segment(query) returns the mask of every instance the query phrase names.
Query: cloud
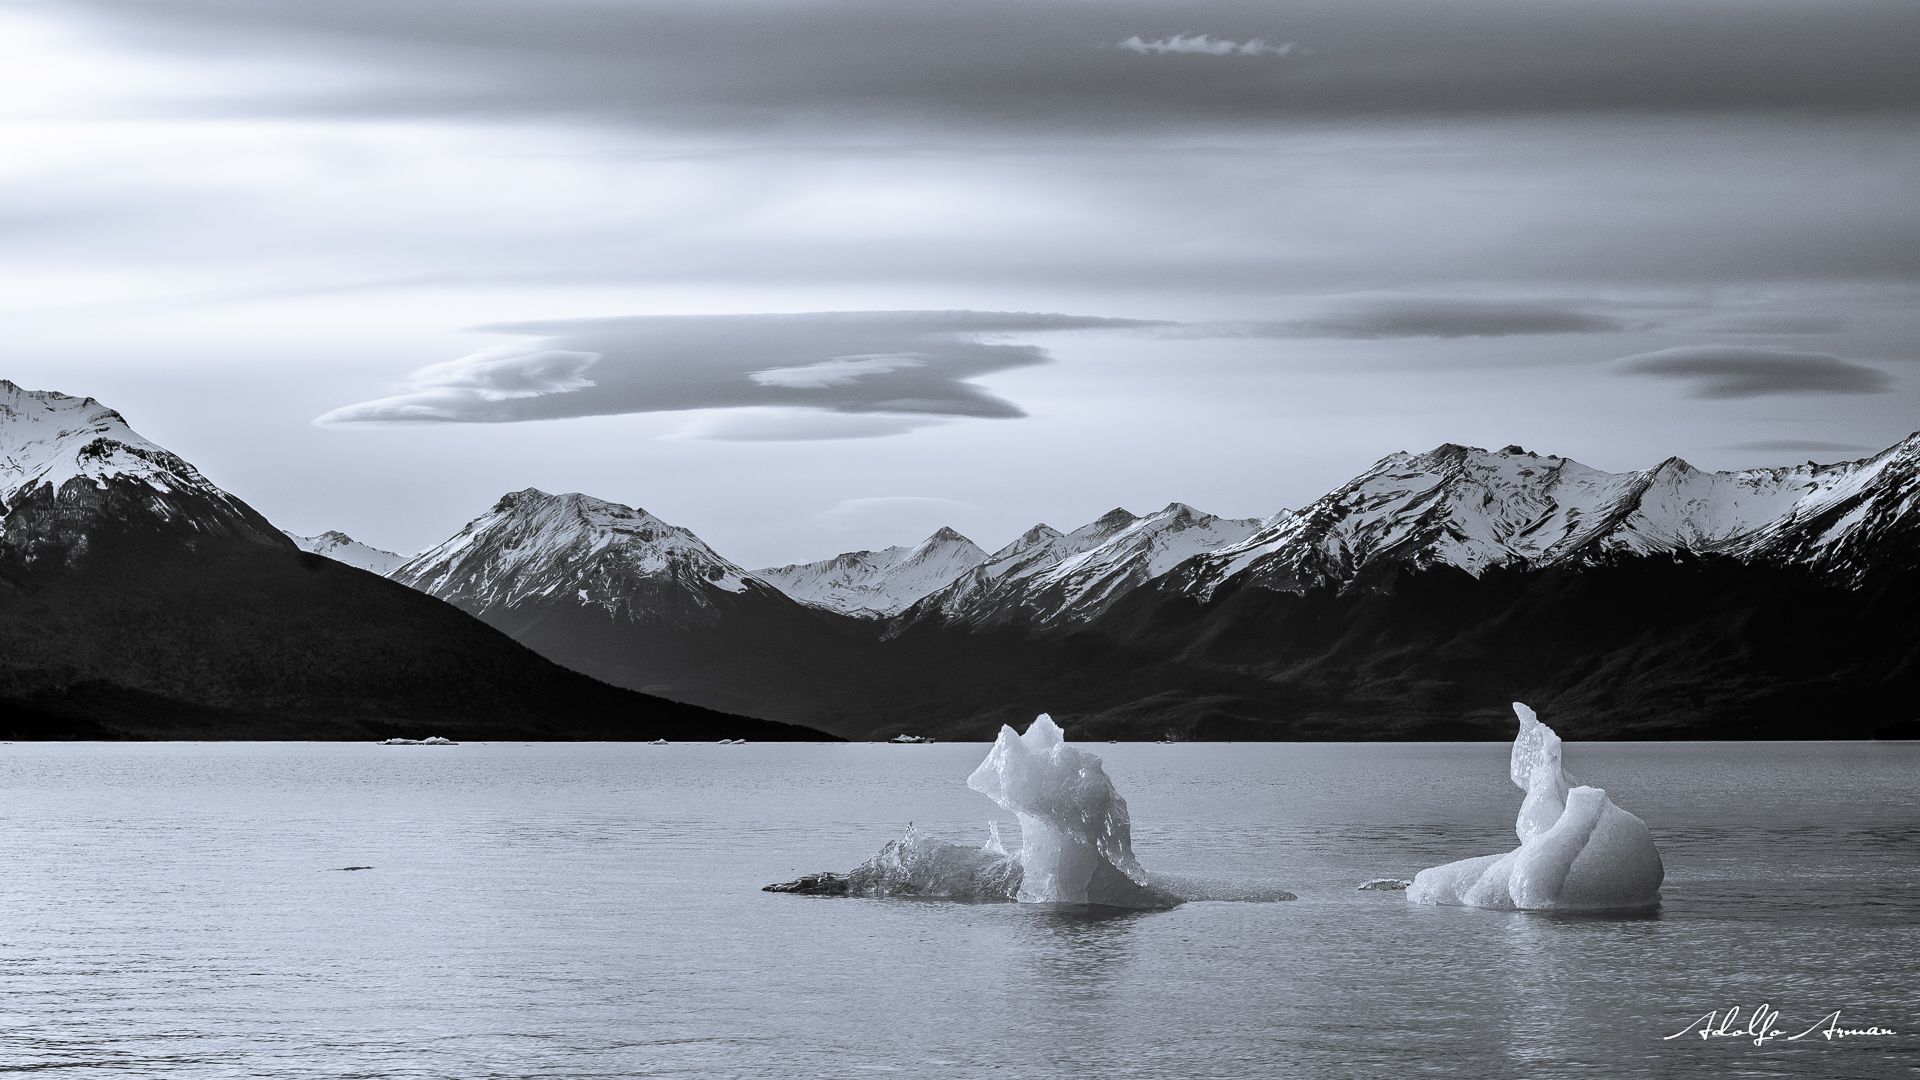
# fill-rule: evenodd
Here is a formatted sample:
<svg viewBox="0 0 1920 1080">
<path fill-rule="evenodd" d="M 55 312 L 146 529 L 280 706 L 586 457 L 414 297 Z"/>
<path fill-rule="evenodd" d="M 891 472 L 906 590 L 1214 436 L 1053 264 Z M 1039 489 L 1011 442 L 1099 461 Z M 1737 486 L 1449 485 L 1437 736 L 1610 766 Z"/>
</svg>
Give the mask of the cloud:
<svg viewBox="0 0 1920 1080">
<path fill-rule="evenodd" d="M 1207 34 L 1177 34 L 1170 37 L 1144 41 L 1139 35 L 1131 36 L 1117 43 L 1116 47 L 1143 55 L 1152 54 L 1179 54 L 1221 56 L 1285 56 L 1297 50 L 1298 44 L 1291 42 L 1274 45 L 1261 38 L 1253 38 L 1243 42 L 1214 38 Z"/>
<path fill-rule="evenodd" d="M 1880 369 L 1824 353 L 1799 352 L 1739 346 L 1715 345 L 1671 348 L 1614 360 L 1618 372 L 1690 382 L 1690 397 L 1721 400 L 1784 395 L 1878 394 L 1892 391 L 1894 384 L 1892 376 Z"/>
<path fill-rule="evenodd" d="M 664 437 L 669 441 L 791 442 L 834 441 L 889 437 L 951 422 L 941 417 L 888 414 L 847 414 L 798 409 L 743 408 L 703 413 Z"/>
<path fill-rule="evenodd" d="M 1863 444 L 1845 443 L 1803 439 L 1770 439 L 1721 444 L 1720 449 L 1743 451 L 1803 453 L 1865 453 L 1876 449 Z"/>
<path fill-rule="evenodd" d="M 418 381 L 452 390 L 470 390 L 482 400 L 496 401 L 578 391 L 594 386 L 593 380 L 584 377 L 583 372 L 601 358 L 599 353 L 552 349 L 522 352 L 506 346 L 473 353 L 461 359 L 421 368 L 414 376 Z"/>
<path fill-rule="evenodd" d="M 1730 313 L 1686 326 L 1687 331 L 1722 334 L 1783 335 L 1818 335 L 1835 333 L 1845 328 L 1845 320 L 1834 316 L 1801 314 L 1781 312 Z"/>
<path fill-rule="evenodd" d="M 1361 339 L 1498 337 L 1503 336 L 1612 333 L 1630 329 L 1624 321 L 1565 302 L 1394 297 L 1343 304 L 1318 315 L 1294 320 L 1219 324 L 1193 328 L 1200 336 Z"/>
<path fill-rule="evenodd" d="M 926 362 L 921 356 L 900 354 L 838 357 L 801 366 L 769 369 L 750 373 L 750 378 L 761 385 L 801 389 L 816 389 L 841 385 L 866 377 L 885 374 L 908 368 L 924 367 Z"/>
<path fill-rule="evenodd" d="M 861 434 L 883 434 L 912 428 L 897 416 L 1015 418 L 1024 411 L 971 381 L 993 372 L 1048 363 L 1049 355 L 1038 346 L 1006 340 L 1009 336 L 1043 332 L 1151 327 L 1151 322 L 1042 313 L 900 311 L 710 316 L 658 316 L 560 320 L 484 328 L 537 339 L 530 347 L 496 347 L 418 369 L 392 395 L 337 408 L 318 418 L 318 423 L 503 422 L 598 415 L 739 408 L 816 410 L 842 414 L 893 414 Z M 844 424 L 833 434 L 800 434 L 790 418 L 757 427 L 788 434 L 747 436 L 756 425 L 694 425 L 695 438 L 859 438 Z"/>
</svg>

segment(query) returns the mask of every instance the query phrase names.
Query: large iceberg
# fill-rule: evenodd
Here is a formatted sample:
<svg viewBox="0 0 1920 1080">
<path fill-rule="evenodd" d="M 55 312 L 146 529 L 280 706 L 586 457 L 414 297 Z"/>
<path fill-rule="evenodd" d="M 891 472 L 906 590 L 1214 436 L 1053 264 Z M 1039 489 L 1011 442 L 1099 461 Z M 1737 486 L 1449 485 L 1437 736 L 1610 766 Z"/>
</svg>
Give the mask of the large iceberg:
<svg viewBox="0 0 1920 1080">
<path fill-rule="evenodd" d="M 1511 781 L 1526 793 L 1515 825 L 1521 847 L 1511 852 L 1468 859 L 1419 871 L 1407 892 L 1409 902 L 1514 910 L 1592 911 L 1648 909 L 1658 905 L 1665 868 L 1644 821 L 1613 804 L 1603 789 L 1579 785 L 1562 767 L 1562 740 L 1528 706 L 1517 702 L 1512 705 L 1521 725 L 1509 758 Z"/>
<path fill-rule="evenodd" d="M 1127 908 L 1161 908 L 1179 904 L 1180 898 L 1151 886 L 1133 854 L 1127 804 L 1115 789 L 1098 755 L 1066 745 L 1063 732 L 1046 713 L 1039 715 L 1023 736 L 1004 725 L 987 757 L 968 778 L 967 785 L 1017 815 L 1022 828 L 1022 848 L 1018 859 L 1023 871 L 1016 898 L 1023 902 L 1087 904 Z"/>
</svg>

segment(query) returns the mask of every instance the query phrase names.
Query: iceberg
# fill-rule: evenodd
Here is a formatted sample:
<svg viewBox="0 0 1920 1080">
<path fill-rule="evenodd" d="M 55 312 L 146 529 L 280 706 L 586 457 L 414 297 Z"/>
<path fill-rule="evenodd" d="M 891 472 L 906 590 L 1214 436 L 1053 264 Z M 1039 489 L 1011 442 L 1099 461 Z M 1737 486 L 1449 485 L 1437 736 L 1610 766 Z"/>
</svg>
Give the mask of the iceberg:
<svg viewBox="0 0 1920 1080">
<path fill-rule="evenodd" d="M 825 895 L 884 897 L 892 896 L 1097 906 L 1138 910 L 1163 910 L 1189 900 L 1292 900 L 1294 895 L 1267 885 L 1150 875 L 1133 856 L 1129 810 L 1095 754 L 1066 745 L 1064 732 L 1044 713 L 1022 735 L 1005 726 L 985 759 L 966 783 L 1018 817 L 1022 831 L 1020 851 L 1008 853 L 996 822 L 989 822 L 986 842 L 978 845 L 950 843 L 921 835 L 911 824 L 901 838 L 889 842 L 874 857 L 848 873 L 818 873 L 764 887 L 765 891 Z"/>
<path fill-rule="evenodd" d="M 1515 824 L 1520 847 L 1510 852 L 1467 859 L 1419 871 L 1406 893 L 1409 902 L 1513 910 L 1578 911 L 1642 910 L 1658 906 L 1665 867 L 1644 821 L 1615 805 L 1603 789 L 1579 785 L 1562 767 L 1562 741 L 1527 705 L 1517 702 L 1512 705 L 1521 726 L 1510 757 L 1510 780 L 1526 793 Z"/>
<path fill-rule="evenodd" d="M 1024 872 L 1017 896 L 1021 902 L 1087 904 L 1126 908 L 1172 907 L 1181 899 L 1149 884 L 1146 873 L 1133 857 L 1128 806 L 1115 789 L 1098 755 L 1066 745 L 1063 732 L 1046 713 L 1039 715 L 1023 736 L 1004 725 L 987 757 L 968 778 L 967 785 L 1016 815 L 1023 830 L 1019 860 Z"/>
</svg>

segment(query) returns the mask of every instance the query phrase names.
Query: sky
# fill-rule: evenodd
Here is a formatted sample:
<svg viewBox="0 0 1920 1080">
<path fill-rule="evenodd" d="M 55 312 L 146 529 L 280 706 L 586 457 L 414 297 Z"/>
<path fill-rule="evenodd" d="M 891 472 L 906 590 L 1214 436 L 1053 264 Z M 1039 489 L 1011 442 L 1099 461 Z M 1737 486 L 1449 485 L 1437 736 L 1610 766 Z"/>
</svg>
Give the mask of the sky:
<svg viewBox="0 0 1920 1080">
<path fill-rule="evenodd" d="M 1174 501 L 1241 518 L 1308 503 L 1394 450 L 1517 444 L 1621 471 L 1680 456 L 1706 469 L 1859 458 L 1920 428 L 1920 7 L 1907 0 L 1180 0 L 0 0 L 0 378 L 102 400 L 286 529 L 335 530 L 403 554 L 437 543 L 509 490 L 581 491 L 654 511 L 751 568 L 918 540 L 948 524 L 992 550 L 1041 520 L 1067 530 L 1118 506 L 1145 513 Z"/>
</svg>

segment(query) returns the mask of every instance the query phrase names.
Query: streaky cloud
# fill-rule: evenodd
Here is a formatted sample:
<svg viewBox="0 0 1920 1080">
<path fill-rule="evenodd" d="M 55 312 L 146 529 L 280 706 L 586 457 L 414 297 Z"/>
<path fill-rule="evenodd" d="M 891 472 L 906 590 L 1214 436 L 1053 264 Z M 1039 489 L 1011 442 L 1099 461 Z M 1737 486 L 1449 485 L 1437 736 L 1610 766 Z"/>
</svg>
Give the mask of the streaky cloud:
<svg viewBox="0 0 1920 1080">
<path fill-rule="evenodd" d="M 1500 337 L 1508 336 L 1618 333 L 1632 328 L 1627 322 L 1571 302 L 1392 297 L 1339 304 L 1315 315 L 1289 320 L 1204 324 L 1173 330 L 1172 335 L 1212 337 L 1364 339 Z"/>
<path fill-rule="evenodd" d="M 826 442 L 890 437 L 953 422 L 943 417 L 883 413 L 851 414 L 802 409 L 739 408 L 700 413 L 663 438 L 675 442 Z"/>
<path fill-rule="evenodd" d="M 1786 439 L 1764 439 L 1722 444 L 1717 449 L 1739 451 L 1823 454 L 1832 453 L 1869 453 L 1876 448 L 1864 444 L 1790 438 Z"/>
</svg>

